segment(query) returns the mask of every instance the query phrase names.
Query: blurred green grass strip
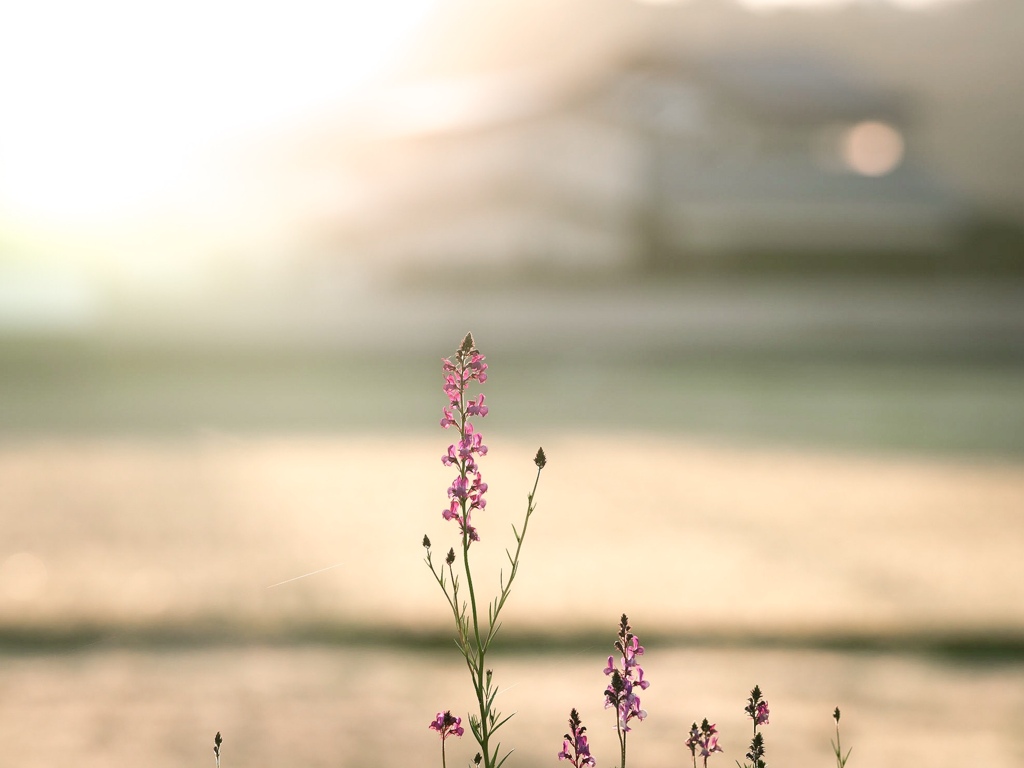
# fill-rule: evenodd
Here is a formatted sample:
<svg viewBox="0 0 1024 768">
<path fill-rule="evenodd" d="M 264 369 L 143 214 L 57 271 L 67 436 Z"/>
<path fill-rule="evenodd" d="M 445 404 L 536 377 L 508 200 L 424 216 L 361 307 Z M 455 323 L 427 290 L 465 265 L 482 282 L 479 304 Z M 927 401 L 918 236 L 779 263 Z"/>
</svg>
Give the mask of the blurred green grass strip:
<svg viewBox="0 0 1024 768">
<path fill-rule="evenodd" d="M 792 351 L 744 349 L 672 351 L 639 349 L 627 354 L 548 350 L 529 357 L 519 350 L 497 356 L 491 394 L 493 428 L 515 432 L 558 429 L 650 431 L 732 441 L 841 449 L 1012 457 L 1024 456 L 1024 360 L 929 353 L 910 357 L 824 349 Z M 175 346 L 113 345 L 70 340 L 4 341 L 0 345 L 0 436 L 86 434 L 188 436 L 204 430 L 246 433 L 425 433 L 434 428 L 440 403 L 438 363 L 433 357 L 361 352 L 321 346 Z"/>
<path fill-rule="evenodd" d="M 100 649 L 138 649 L 150 651 L 221 647 L 300 647 L 311 646 L 447 653 L 454 651 L 451 632 L 437 629 L 420 630 L 394 626 L 365 626 L 331 622 L 301 622 L 284 625 L 259 627 L 210 619 L 178 623 L 161 622 L 129 627 L 94 624 L 54 626 L 0 626 L 0 654 L 16 655 L 89 652 Z M 729 631 L 692 633 L 648 631 L 645 646 L 682 649 L 699 648 L 742 650 L 806 650 L 851 653 L 889 653 L 927 656 L 951 663 L 1024 663 L 1024 633 L 1010 630 L 907 630 L 898 632 L 741 632 Z M 556 632 L 507 632 L 494 647 L 495 654 L 507 656 L 601 652 L 607 645 L 607 628 L 595 626 Z"/>
</svg>

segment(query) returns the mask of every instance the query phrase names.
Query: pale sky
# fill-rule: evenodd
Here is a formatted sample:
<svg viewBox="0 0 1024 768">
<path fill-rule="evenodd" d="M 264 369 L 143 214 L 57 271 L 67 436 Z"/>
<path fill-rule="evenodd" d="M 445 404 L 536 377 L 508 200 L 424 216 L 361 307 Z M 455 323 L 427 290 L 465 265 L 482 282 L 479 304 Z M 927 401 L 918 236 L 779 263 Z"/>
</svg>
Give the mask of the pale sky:
<svg viewBox="0 0 1024 768">
<path fill-rule="evenodd" d="M 419 25 L 435 0 L 378 0 L 363 3 L 316 0 L 264 3 L 241 0 L 174 0 L 170 2 L 37 0 L 0 5 L 0 223 L 31 226 L 56 223 L 97 225 L 150 206 L 176 189 L 204 152 L 214 145 L 280 129 L 283 124 L 331 106 L 367 81 Z"/>
</svg>

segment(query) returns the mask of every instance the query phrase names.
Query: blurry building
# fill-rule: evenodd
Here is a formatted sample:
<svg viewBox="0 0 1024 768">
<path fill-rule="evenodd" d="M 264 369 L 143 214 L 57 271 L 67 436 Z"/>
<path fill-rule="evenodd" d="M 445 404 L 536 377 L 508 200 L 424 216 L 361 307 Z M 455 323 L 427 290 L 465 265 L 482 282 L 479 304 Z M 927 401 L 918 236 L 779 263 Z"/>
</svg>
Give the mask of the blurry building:
<svg viewBox="0 0 1024 768">
<path fill-rule="evenodd" d="M 665 56 L 645 56 L 619 62 L 585 78 L 559 82 L 522 73 L 427 84 L 388 94 L 365 110 L 358 122 L 358 149 L 345 159 L 359 197 L 329 226 L 332 243 L 387 272 L 430 270 L 456 265 L 503 272 L 532 269 L 617 271 L 637 269 L 710 268 L 735 259 L 836 258 L 843 255 L 933 253 L 953 247 L 969 213 L 965 203 L 930 177 L 914 162 L 915 116 L 901 95 L 869 89 L 832 63 L 809 58 L 723 56 L 695 61 Z"/>
</svg>

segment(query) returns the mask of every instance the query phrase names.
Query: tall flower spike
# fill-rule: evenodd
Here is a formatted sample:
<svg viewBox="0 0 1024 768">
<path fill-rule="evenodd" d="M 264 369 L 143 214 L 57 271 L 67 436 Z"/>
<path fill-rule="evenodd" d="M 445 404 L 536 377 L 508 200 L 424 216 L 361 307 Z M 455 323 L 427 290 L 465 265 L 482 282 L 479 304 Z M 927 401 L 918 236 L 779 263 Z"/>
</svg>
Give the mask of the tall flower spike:
<svg viewBox="0 0 1024 768">
<path fill-rule="evenodd" d="M 696 753 L 700 743 L 701 735 L 701 731 L 696 722 L 693 722 L 687 739 L 684 745 L 690 750 L 694 768 L 696 768 Z"/>
<path fill-rule="evenodd" d="M 630 722 L 634 720 L 643 721 L 648 713 L 641 708 L 641 702 L 637 692 L 648 687 L 650 683 L 643 678 L 644 672 L 636 658 L 644 653 L 644 648 L 639 644 L 639 640 L 631 631 L 627 616 L 623 614 L 620 620 L 619 632 L 613 647 L 620 653 L 621 670 L 615 657 L 610 655 L 604 673 L 612 677 L 605 691 L 605 708 L 614 708 L 616 712 L 616 731 L 620 746 L 620 768 L 625 768 L 627 734 L 631 731 Z"/>
<path fill-rule="evenodd" d="M 722 748 L 718 744 L 718 739 L 716 725 L 708 722 L 707 718 L 704 718 L 700 727 L 700 735 L 698 743 L 705 768 L 706 768 L 708 759 L 714 752 L 723 752 Z"/>
<path fill-rule="evenodd" d="M 577 711 L 574 707 L 571 711 L 569 721 L 570 731 L 564 735 L 562 750 L 557 755 L 559 760 L 568 760 L 576 768 L 587 766 L 594 768 L 596 761 L 590 752 L 588 739 L 586 735 L 586 729 L 582 724 Z"/>
<path fill-rule="evenodd" d="M 454 428 L 459 433 L 457 441 L 451 444 L 441 459 L 443 465 L 454 467 L 458 473 L 447 490 L 451 506 L 442 512 L 444 519 L 456 521 L 466 545 L 480 538 L 471 520 L 472 512 L 486 508 L 487 484 L 483 481 L 477 462 L 478 457 L 486 456 L 488 448 L 470 418 L 485 418 L 489 411 L 482 393 L 475 398 L 466 397 L 470 382 L 484 383 L 487 365 L 476 347 L 471 334 L 467 334 L 454 356 L 442 360 L 444 379 L 443 389 L 449 403 L 442 410 L 441 427 L 445 429 Z"/>
<path fill-rule="evenodd" d="M 768 703 L 763 697 L 759 686 L 755 685 L 752 691 L 744 710 L 749 717 L 754 721 L 754 727 L 755 731 L 759 725 L 769 724 L 769 710 Z"/>
<path fill-rule="evenodd" d="M 763 734 L 758 731 L 758 726 L 768 724 L 769 712 L 768 703 L 763 697 L 760 687 L 756 685 L 752 690 L 744 711 L 753 722 L 753 728 L 754 734 L 751 742 L 751 746 L 746 756 L 750 763 L 751 768 L 765 768 L 764 754 L 765 754 Z"/>
<path fill-rule="evenodd" d="M 605 692 L 606 701 L 605 708 L 615 707 L 619 717 L 618 728 L 624 733 L 631 731 L 629 722 L 635 719 L 641 721 L 647 716 L 647 712 L 640 708 L 640 700 L 633 689 L 645 690 L 650 684 L 644 677 L 644 671 L 636 658 L 645 652 L 637 637 L 631 631 L 627 616 L 623 614 L 620 620 L 619 634 L 614 645 L 621 655 L 622 670 L 616 666 L 616 658 L 610 655 L 604 673 L 612 678 Z"/>
</svg>

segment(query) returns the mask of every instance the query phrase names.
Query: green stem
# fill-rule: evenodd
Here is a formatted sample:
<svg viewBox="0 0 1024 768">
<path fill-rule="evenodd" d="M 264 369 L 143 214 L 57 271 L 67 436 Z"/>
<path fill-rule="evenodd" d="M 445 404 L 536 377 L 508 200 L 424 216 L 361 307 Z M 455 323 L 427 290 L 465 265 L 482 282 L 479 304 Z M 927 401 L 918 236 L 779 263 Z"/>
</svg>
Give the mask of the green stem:
<svg viewBox="0 0 1024 768">
<path fill-rule="evenodd" d="M 486 650 L 481 641 L 478 608 L 469 560 L 469 549 L 471 542 L 467 524 L 463 526 L 462 554 L 467 588 L 469 593 L 472 619 L 472 629 L 475 646 L 471 646 L 469 642 L 464 643 L 464 650 L 476 693 L 480 719 L 478 739 L 484 758 L 485 768 L 494 768 L 489 749 L 490 728 L 487 703 L 484 689 L 485 657 Z M 465 439 L 467 418 L 465 388 L 460 390 L 460 400 L 458 408 L 460 422 L 459 433 L 461 438 Z M 460 461 L 460 476 L 464 483 L 468 476 L 467 466 L 469 461 L 464 459 Z M 468 523 L 467 499 L 461 499 L 460 504 L 463 522 Z M 459 360 L 458 373 L 461 383 L 465 371 L 464 360 Z"/>
<path fill-rule="evenodd" d="M 452 579 L 453 593 L 449 595 L 443 576 L 443 565 L 440 571 L 435 570 L 432 563 L 432 559 L 430 551 L 428 549 L 426 562 L 443 593 L 452 610 L 457 626 L 460 626 L 459 615 L 457 608 L 457 585 L 450 567 L 449 568 Z"/>
<path fill-rule="evenodd" d="M 471 652 L 466 656 L 477 697 L 480 718 L 479 741 L 484 758 L 485 768 L 493 768 L 493 762 L 489 750 L 490 729 L 487 703 L 484 689 L 485 665 L 485 649 L 481 643 L 477 604 L 468 556 L 469 540 L 468 532 L 463 533 L 463 561 L 470 598 L 475 646 L 468 646 L 466 650 Z M 463 502 L 463 513 L 465 516 L 465 502 Z"/>
<path fill-rule="evenodd" d="M 494 609 L 490 618 L 490 625 L 483 647 L 486 650 L 497 631 L 498 623 L 498 617 L 510 593 L 512 584 L 518 571 L 521 550 L 531 516 L 535 510 L 534 500 L 542 468 L 538 467 L 533 488 L 528 495 L 528 504 L 526 513 L 524 518 L 522 530 L 517 532 L 513 525 L 513 530 L 517 543 L 514 557 L 505 552 L 509 558 L 511 565 L 508 581 L 502 586 L 501 594 L 494 604 Z"/>
</svg>

